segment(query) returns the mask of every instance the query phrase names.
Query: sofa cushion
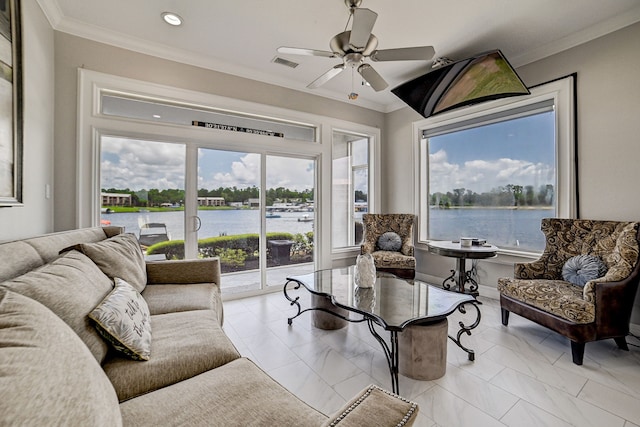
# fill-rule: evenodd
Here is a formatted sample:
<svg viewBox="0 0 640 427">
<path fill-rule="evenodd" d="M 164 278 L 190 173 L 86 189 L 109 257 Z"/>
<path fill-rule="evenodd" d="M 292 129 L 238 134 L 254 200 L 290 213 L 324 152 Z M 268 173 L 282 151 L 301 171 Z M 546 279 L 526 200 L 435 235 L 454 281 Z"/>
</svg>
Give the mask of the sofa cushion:
<svg viewBox="0 0 640 427">
<path fill-rule="evenodd" d="M 583 324 L 595 322 L 595 305 L 591 302 L 583 299 L 583 288 L 562 280 L 534 279 L 521 279 L 499 278 L 497 287 L 499 292 L 504 295 L 525 303 L 573 322 Z"/>
<path fill-rule="evenodd" d="M 151 324 L 153 332 L 153 356 L 147 362 L 137 362 L 112 352 L 103 364 L 103 369 L 112 382 L 121 401 L 173 384 L 225 364 L 240 357 L 235 347 L 220 327 L 215 312 L 208 310 L 197 310 L 151 316 Z"/>
<path fill-rule="evenodd" d="M 387 251 L 393 251 L 395 252 L 400 250 L 402 246 L 402 242 L 401 238 L 397 233 L 393 232 L 386 232 L 379 236 L 377 242 L 377 246 L 380 250 Z"/>
<path fill-rule="evenodd" d="M 116 393 L 98 363 L 77 335 L 58 317 L 50 310 L 36 301 L 11 291 L 0 289 L 0 389 L 4 391 L 0 400 L 0 412 L 3 425 L 14 426 L 74 425 L 93 426 L 121 426 L 122 422 Z"/>
<path fill-rule="evenodd" d="M 0 281 L 9 280 L 26 273 L 44 264 L 43 260 L 36 250 L 30 245 L 22 241 L 17 241 L 13 242 L 0 244 L 0 258 L 2 261 L 0 264 Z"/>
<path fill-rule="evenodd" d="M 570 258 L 564 265 L 562 271 L 562 276 L 564 280 L 579 286 L 584 286 L 588 281 L 596 279 L 603 276 L 607 272 L 607 267 L 599 257 L 591 255 L 580 255 Z"/>
<path fill-rule="evenodd" d="M 149 307 L 150 312 L 152 315 L 169 313 L 182 311 L 201 310 L 213 310 L 217 312 L 221 310 L 222 303 L 218 286 L 212 283 L 196 283 L 192 284 L 153 284 L 147 285 L 142 293 Z"/>
<path fill-rule="evenodd" d="M 102 362 L 107 354 L 108 346 L 91 323 L 88 315 L 113 288 L 113 283 L 91 260 L 84 255 L 76 251 L 71 251 L 64 254 L 52 262 L 12 280 L 0 283 L 0 286 L 35 299 L 50 309 L 70 326 L 84 342 L 98 361 Z"/>
<path fill-rule="evenodd" d="M 24 242 L 32 246 L 42 258 L 45 263 L 49 263 L 58 257 L 61 250 L 80 243 L 91 242 L 98 242 L 105 239 L 107 236 L 104 229 L 100 227 L 94 227 L 92 228 L 87 228 L 71 230 L 43 235 L 24 240 Z"/>
<path fill-rule="evenodd" d="M 134 234 L 121 234 L 104 240 L 93 243 L 82 243 L 73 247 L 86 255 L 108 276 L 113 279 L 117 277 L 121 278 L 133 286 L 138 292 L 142 292 L 147 283 L 146 268 L 143 254 L 139 243 Z"/>
<path fill-rule="evenodd" d="M 319 426 L 328 418 L 309 406 L 276 382 L 248 359 L 240 358 L 216 369 L 188 379 L 172 386 L 133 399 L 121 404 L 123 423 L 130 426 L 212 426 L 281 426 Z"/>
<path fill-rule="evenodd" d="M 130 284 L 119 278 L 115 278 L 115 288 L 88 316 L 95 321 L 97 330 L 114 348 L 135 360 L 149 360 L 151 352 L 151 339 L 152 339 L 149 309 L 143 297 Z"/>
<path fill-rule="evenodd" d="M 416 261 L 414 257 L 410 256 L 406 256 L 399 252 L 387 251 L 376 251 L 371 254 L 373 257 L 377 268 L 396 268 L 415 269 L 416 265 Z"/>
</svg>

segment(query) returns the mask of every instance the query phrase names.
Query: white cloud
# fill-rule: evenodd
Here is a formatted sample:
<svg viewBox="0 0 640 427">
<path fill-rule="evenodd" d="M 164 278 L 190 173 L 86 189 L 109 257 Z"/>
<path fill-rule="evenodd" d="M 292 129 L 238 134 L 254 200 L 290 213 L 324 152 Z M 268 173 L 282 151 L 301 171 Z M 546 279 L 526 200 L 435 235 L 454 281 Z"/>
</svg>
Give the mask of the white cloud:
<svg viewBox="0 0 640 427">
<path fill-rule="evenodd" d="M 510 184 L 519 185 L 533 185 L 535 189 L 542 185 L 554 183 L 554 167 L 543 163 L 534 163 L 524 160 L 504 158 L 492 160 L 478 160 L 468 161 L 461 165 L 449 162 L 446 150 L 440 150 L 430 156 L 430 193 L 451 191 L 456 188 L 465 188 L 478 193 L 488 192 L 495 188 Z"/>
<path fill-rule="evenodd" d="M 136 191 L 143 189 L 152 189 L 185 188 L 185 149 L 183 145 L 176 144 L 134 140 L 125 138 L 103 137 L 101 148 L 102 155 L 101 166 L 101 188 L 130 189 Z M 231 161 L 226 171 L 207 171 L 201 165 L 199 169 L 198 188 L 241 187 L 260 186 L 260 154 L 250 153 L 243 156 L 239 160 Z M 310 160 L 273 156 L 268 156 L 267 161 L 267 188 L 285 187 L 289 189 L 302 190 L 313 188 L 314 182 L 314 162 Z"/>
<path fill-rule="evenodd" d="M 101 188 L 112 188 L 137 190 L 154 188 L 159 189 L 178 188 L 183 189 L 185 185 L 184 169 L 185 159 L 185 149 L 183 145 L 176 144 L 152 142 L 110 137 L 102 138 Z"/>
</svg>

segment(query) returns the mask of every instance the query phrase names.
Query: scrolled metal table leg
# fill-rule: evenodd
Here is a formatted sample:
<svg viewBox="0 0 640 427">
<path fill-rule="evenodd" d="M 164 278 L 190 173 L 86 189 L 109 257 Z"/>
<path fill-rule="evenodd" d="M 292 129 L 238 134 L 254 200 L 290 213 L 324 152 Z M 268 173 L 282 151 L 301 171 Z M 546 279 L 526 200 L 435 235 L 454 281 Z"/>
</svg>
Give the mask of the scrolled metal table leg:
<svg viewBox="0 0 640 427">
<path fill-rule="evenodd" d="M 398 349 L 398 331 L 390 331 L 390 335 L 391 349 L 386 342 L 375 330 L 374 323 L 371 319 L 366 319 L 371 333 L 381 345 L 387 361 L 391 376 L 392 388 L 393 393 L 399 394 L 398 366 L 399 362 Z"/>
<path fill-rule="evenodd" d="M 292 283 L 296 284 L 293 289 L 296 290 L 300 288 L 301 284 L 295 281 L 288 280 L 284 286 L 283 291 L 286 298 L 290 303 L 291 306 L 296 305 L 297 307 L 297 314 L 292 317 L 287 319 L 289 325 L 291 325 L 294 318 L 298 317 L 302 312 L 301 306 L 299 302 L 299 296 L 294 298 L 290 297 L 287 291 L 287 287 Z"/>
<path fill-rule="evenodd" d="M 459 347 L 464 351 L 468 353 L 468 358 L 471 362 L 475 360 L 475 351 L 466 347 L 462 344 L 460 339 L 463 334 L 471 335 L 471 330 L 475 329 L 479 325 L 481 318 L 481 313 L 476 301 L 471 301 L 473 302 L 464 303 L 459 306 L 458 309 L 461 313 L 466 314 L 467 311 L 465 307 L 466 304 L 471 304 L 472 307 L 474 307 L 477 313 L 477 317 L 471 325 L 467 326 L 461 320 L 459 323 L 460 329 L 457 334 L 455 338 L 450 335 L 448 337 Z"/>
<path fill-rule="evenodd" d="M 450 290 L 451 286 L 457 286 L 457 283 L 455 279 L 456 274 L 456 270 L 451 270 L 451 275 L 445 279 L 442 283 L 443 288 L 446 290 Z M 447 283 L 451 281 L 451 284 Z"/>
</svg>

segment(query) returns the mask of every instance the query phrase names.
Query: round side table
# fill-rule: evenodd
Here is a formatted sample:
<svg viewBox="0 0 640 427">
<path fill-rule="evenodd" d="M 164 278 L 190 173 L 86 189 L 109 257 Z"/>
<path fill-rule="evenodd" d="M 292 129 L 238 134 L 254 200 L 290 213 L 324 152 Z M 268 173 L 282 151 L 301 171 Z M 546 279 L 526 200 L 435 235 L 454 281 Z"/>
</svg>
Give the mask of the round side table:
<svg viewBox="0 0 640 427">
<path fill-rule="evenodd" d="M 475 245 L 468 247 L 462 247 L 459 242 L 449 241 L 433 241 L 428 243 L 429 252 L 443 256 L 456 258 L 456 270 L 451 270 L 451 275 L 443 281 L 443 288 L 448 290 L 454 287 L 453 291 L 469 294 L 474 296 L 478 296 L 478 284 L 471 274 L 471 271 L 466 271 L 466 259 L 485 259 L 495 257 L 499 248 L 493 245 Z M 468 289 L 464 289 L 467 283 L 470 284 Z"/>
</svg>

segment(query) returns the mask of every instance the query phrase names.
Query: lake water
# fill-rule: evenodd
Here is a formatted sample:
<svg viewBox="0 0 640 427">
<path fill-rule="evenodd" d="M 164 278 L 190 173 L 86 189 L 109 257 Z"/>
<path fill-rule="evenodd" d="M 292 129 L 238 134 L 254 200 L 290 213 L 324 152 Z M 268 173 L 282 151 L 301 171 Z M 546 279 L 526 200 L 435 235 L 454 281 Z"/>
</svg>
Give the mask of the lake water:
<svg viewBox="0 0 640 427">
<path fill-rule="evenodd" d="M 503 248 L 518 248 L 525 251 L 543 251 L 545 244 L 544 234 L 540 231 L 541 219 L 554 216 L 554 211 L 550 209 L 433 209 L 429 210 L 430 220 L 430 238 L 436 240 L 450 240 L 457 239 L 462 236 L 467 237 L 475 237 L 488 240 L 487 242 Z"/>
<path fill-rule="evenodd" d="M 430 238 L 437 240 L 453 240 L 462 236 L 482 238 L 499 247 L 508 248 L 519 248 L 526 251 L 543 251 L 546 239 L 540 229 L 541 218 L 553 216 L 553 210 L 540 209 L 430 209 Z M 204 210 L 197 212 L 202 222 L 199 237 L 214 237 L 225 233 L 229 235 L 259 232 L 260 222 L 260 210 Z M 140 227 L 143 223 L 156 222 L 165 223 L 172 239 L 184 239 L 184 213 L 180 211 L 170 212 L 120 213 L 102 214 L 101 219 L 111 221 L 112 225 L 124 226 L 126 231 L 139 235 Z M 277 231 L 294 233 L 305 233 L 313 230 L 313 222 L 301 222 L 297 220 L 308 214 L 297 212 L 282 212 L 280 218 L 266 218 L 267 232 Z M 313 218 L 312 211 L 308 217 Z"/>
<path fill-rule="evenodd" d="M 202 210 L 197 212 L 202 224 L 199 233 L 199 238 L 219 236 L 223 234 L 230 235 L 249 233 L 258 233 L 260 225 L 260 210 Z M 125 227 L 125 231 L 139 236 L 141 224 L 156 222 L 165 224 L 172 240 L 184 240 L 184 211 L 169 212 L 112 213 L 101 215 L 101 219 L 110 221 L 112 225 Z M 305 215 L 313 219 L 313 212 L 306 213 L 296 212 L 283 212 L 278 214 L 280 218 L 266 218 L 267 232 L 288 232 L 294 234 L 313 231 L 313 222 L 302 222 L 297 220 Z"/>
</svg>

